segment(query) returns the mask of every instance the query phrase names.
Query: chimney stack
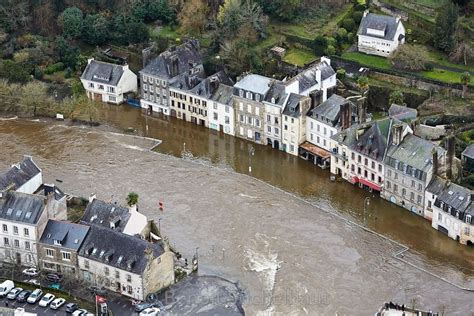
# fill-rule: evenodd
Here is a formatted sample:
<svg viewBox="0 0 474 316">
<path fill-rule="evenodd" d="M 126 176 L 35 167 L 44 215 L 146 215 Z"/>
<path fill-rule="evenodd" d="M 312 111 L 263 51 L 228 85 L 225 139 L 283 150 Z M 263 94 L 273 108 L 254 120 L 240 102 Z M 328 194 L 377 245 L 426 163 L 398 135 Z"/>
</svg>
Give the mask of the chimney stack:
<svg viewBox="0 0 474 316">
<path fill-rule="evenodd" d="M 403 138 L 403 125 L 401 124 L 394 124 L 392 128 L 392 144 L 396 146 L 397 146 L 402 142 Z"/>
<path fill-rule="evenodd" d="M 445 144 L 447 151 L 447 172 L 446 174 L 448 179 L 452 179 L 453 177 L 453 166 L 455 151 L 455 141 L 454 137 L 451 135 L 446 138 L 446 142 Z"/>
<path fill-rule="evenodd" d="M 323 91 L 319 90 L 318 90 L 310 93 L 311 101 L 311 107 L 313 108 L 319 106 L 322 102 L 323 95 Z"/>
<path fill-rule="evenodd" d="M 366 101 L 365 97 L 357 100 L 357 108 L 358 112 L 359 124 L 362 124 L 366 122 Z"/>
<path fill-rule="evenodd" d="M 439 170 L 438 169 L 438 153 L 435 147 L 434 149 L 433 147 L 432 152 L 432 156 L 433 172 L 432 170 L 433 176 L 439 175 L 438 174 Z"/>
<path fill-rule="evenodd" d="M 351 106 L 349 102 L 347 102 L 345 103 L 340 105 L 340 117 L 342 131 L 350 127 L 351 123 Z"/>
</svg>

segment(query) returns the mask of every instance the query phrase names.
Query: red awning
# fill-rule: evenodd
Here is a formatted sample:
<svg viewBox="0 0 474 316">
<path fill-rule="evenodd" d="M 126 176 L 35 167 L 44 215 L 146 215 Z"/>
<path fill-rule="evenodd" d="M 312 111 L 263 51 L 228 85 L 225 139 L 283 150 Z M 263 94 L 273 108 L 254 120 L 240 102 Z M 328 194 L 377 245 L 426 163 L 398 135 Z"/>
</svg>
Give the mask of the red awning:
<svg viewBox="0 0 474 316">
<path fill-rule="evenodd" d="M 381 191 L 381 187 L 380 186 L 361 178 L 355 177 L 353 177 L 353 182 L 354 184 L 358 182 L 371 188 L 374 190 L 379 191 Z"/>
</svg>

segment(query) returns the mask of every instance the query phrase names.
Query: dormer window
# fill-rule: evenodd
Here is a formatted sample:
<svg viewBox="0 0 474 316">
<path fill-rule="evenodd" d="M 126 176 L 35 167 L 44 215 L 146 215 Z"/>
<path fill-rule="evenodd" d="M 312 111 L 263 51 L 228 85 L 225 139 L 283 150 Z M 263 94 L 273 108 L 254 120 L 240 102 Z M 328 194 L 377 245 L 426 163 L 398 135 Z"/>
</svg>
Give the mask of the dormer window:
<svg viewBox="0 0 474 316">
<path fill-rule="evenodd" d="M 252 99 L 252 93 L 251 92 L 247 92 L 246 94 L 246 98 L 248 99 Z"/>
<path fill-rule="evenodd" d="M 471 224 L 472 222 L 471 223 L 472 217 L 471 215 L 466 215 L 466 217 L 465 221 L 467 224 Z"/>
<path fill-rule="evenodd" d="M 256 93 L 255 98 L 256 101 L 260 101 L 260 96 L 261 95 L 257 94 Z"/>
<path fill-rule="evenodd" d="M 273 96 L 271 99 L 271 103 L 275 104 L 273 103 L 275 103 L 275 99 Z"/>
<path fill-rule="evenodd" d="M 54 245 L 58 245 L 61 246 L 62 244 L 60 240 L 56 240 L 56 239 L 52 242 L 54 242 Z"/>
<path fill-rule="evenodd" d="M 242 97 L 244 96 L 244 92 L 241 88 L 239 91 L 239 96 Z"/>
</svg>

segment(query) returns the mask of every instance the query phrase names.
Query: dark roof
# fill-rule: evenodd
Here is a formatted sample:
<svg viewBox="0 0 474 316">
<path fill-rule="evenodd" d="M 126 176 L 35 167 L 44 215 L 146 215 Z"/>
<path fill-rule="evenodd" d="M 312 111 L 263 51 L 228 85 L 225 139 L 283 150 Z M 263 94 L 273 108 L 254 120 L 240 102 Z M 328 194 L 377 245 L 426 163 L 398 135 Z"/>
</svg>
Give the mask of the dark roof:
<svg viewBox="0 0 474 316">
<path fill-rule="evenodd" d="M 190 75 L 187 73 L 183 73 L 185 74 L 181 74 L 174 78 L 172 83 L 170 83 L 170 86 L 181 90 L 186 91 L 190 90 L 198 85 L 204 79 L 199 75 Z"/>
<path fill-rule="evenodd" d="M 102 83 L 114 86 L 116 86 L 120 80 L 124 72 L 123 66 L 94 60 L 91 60 L 82 74 L 81 79 L 82 79 L 99 83 Z"/>
<path fill-rule="evenodd" d="M 117 205 L 112 203 L 108 203 L 97 199 L 95 199 L 87 205 L 85 212 L 81 220 L 81 223 L 97 225 L 110 229 L 112 228 L 111 223 L 116 227 L 113 229 L 122 232 L 131 216 L 128 208 Z"/>
<path fill-rule="evenodd" d="M 474 144 L 470 144 L 472 145 L 467 146 L 465 150 L 462 153 L 462 155 L 472 159 L 474 159 Z"/>
<path fill-rule="evenodd" d="M 335 74 L 334 70 L 325 60 L 316 64 L 309 68 L 304 70 L 294 77 L 289 80 L 288 83 L 291 83 L 295 81 L 299 81 L 299 89 L 298 93 L 302 93 L 302 92 L 307 90 L 317 84 L 318 82 L 316 74 L 318 69 L 321 71 L 321 80 L 323 81 Z"/>
<path fill-rule="evenodd" d="M 54 185 L 46 184 L 42 184 L 34 194 L 41 195 L 47 197 L 51 192 L 54 196 L 55 200 L 59 201 L 60 200 L 66 195 L 63 191 L 53 184 Z"/>
<path fill-rule="evenodd" d="M 13 185 L 13 189 L 17 189 L 19 188 L 35 176 L 41 172 L 41 170 L 34 162 L 30 156 L 25 156 L 23 160 L 19 164 L 12 165 L 10 169 L 4 173 L 0 174 L 0 191 L 4 190 Z"/>
<path fill-rule="evenodd" d="M 172 46 L 155 58 L 149 61 L 145 68 L 140 71 L 141 73 L 168 79 L 173 78 L 181 74 L 188 73 L 192 69 L 199 65 L 202 69 L 202 59 L 199 50 L 199 42 L 196 40 L 189 40 L 178 46 Z M 176 65 L 177 69 L 173 70 Z"/>
<path fill-rule="evenodd" d="M 79 249 L 86 237 L 89 230 L 89 226 L 81 224 L 79 224 L 63 221 L 53 220 L 49 219 L 39 242 L 46 245 L 54 245 L 54 240 L 57 240 L 61 242 L 61 247 L 75 250 L 79 250 Z"/>
<path fill-rule="evenodd" d="M 270 88 L 267 93 L 264 100 L 265 101 L 269 103 L 281 106 L 283 106 L 285 102 L 287 95 L 286 91 L 285 86 L 282 82 L 277 81 L 273 81 L 275 82 L 272 82 Z"/>
<path fill-rule="evenodd" d="M 211 98 L 213 101 L 230 106 L 233 106 L 233 101 L 232 103 L 233 97 L 233 87 L 221 83 L 213 94 Z"/>
<path fill-rule="evenodd" d="M 5 193 L 5 197 L 0 199 L 0 218 L 7 220 L 32 224 L 36 224 L 40 217 L 45 207 L 46 201 L 46 197 L 18 192 L 10 191 Z"/>
<path fill-rule="evenodd" d="M 396 118 L 400 120 L 411 120 L 416 118 L 418 113 L 416 109 L 413 109 L 406 106 L 396 105 L 398 104 L 392 104 L 389 109 L 388 112 L 390 117 Z"/>
<path fill-rule="evenodd" d="M 229 86 L 233 85 L 233 80 L 222 71 L 220 71 L 215 74 L 210 76 L 203 80 L 193 88 L 189 91 L 192 93 L 203 98 L 210 99 L 212 95 L 216 92 L 220 84 L 222 83 Z"/>
<path fill-rule="evenodd" d="M 292 92 L 289 96 L 284 109 L 282 113 L 284 115 L 290 116 L 296 118 L 306 114 L 307 113 L 301 113 L 301 109 L 300 102 L 305 97 L 301 95 L 293 93 Z"/>
<path fill-rule="evenodd" d="M 421 138 L 412 134 L 408 134 L 403 139 L 398 146 L 390 146 L 387 152 L 386 156 L 394 159 L 422 171 L 427 172 L 432 164 L 433 149 L 438 150 L 438 158 L 445 154 L 445 150 L 429 141 Z"/>
<path fill-rule="evenodd" d="M 444 187 L 440 193 L 439 192 L 437 198 L 435 201 L 436 206 L 440 207 L 440 202 L 443 202 L 445 205 L 444 209 L 447 210 L 446 206 L 449 206 L 455 210 L 464 213 L 467 211 L 472 213 L 471 200 L 471 192 L 469 189 L 446 180 L 444 180 Z"/>
<path fill-rule="evenodd" d="M 340 113 L 341 105 L 348 103 L 350 103 L 351 108 L 352 117 L 357 117 L 357 108 L 355 104 L 348 100 L 338 95 L 334 94 L 320 105 L 315 107 L 308 112 L 308 116 L 314 119 L 335 127 L 339 125 L 340 121 Z"/>
<path fill-rule="evenodd" d="M 446 185 L 446 180 L 438 176 L 434 176 L 429 184 L 426 188 L 426 191 L 433 194 L 438 195 L 443 191 Z"/>
<path fill-rule="evenodd" d="M 323 81 L 337 73 L 335 71 L 326 61 L 320 63 L 321 77 L 321 78 Z"/>
<path fill-rule="evenodd" d="M 165 252 L 162 243 L 151 243 L 138 237 L 128 235 L 115 231 L 110 230 L 99 226 L 91 225 L 88 233 L 79 251 L 79 255 L 85 258 L 103 263 L 116 268 L 129 271 L 136 274 L 142 274 L 148 263 L 148 258 L 145 252 L 148 248 L 151 248 L 155 257 L 158 257 Z"/>
<path fill-rule="evenodd" d="M 369 13 L 364 17 L 362 19 L 357 34 L 360 35 L 382 38 L 386 40 L 394 40 L 397 29 L 400 22 L 395 17 L 383 15 Z M 374 30 L 384 31 L 384 36 L 379 36 L 367 33 L 367 28 L 376 29 Z"/>
</svg>

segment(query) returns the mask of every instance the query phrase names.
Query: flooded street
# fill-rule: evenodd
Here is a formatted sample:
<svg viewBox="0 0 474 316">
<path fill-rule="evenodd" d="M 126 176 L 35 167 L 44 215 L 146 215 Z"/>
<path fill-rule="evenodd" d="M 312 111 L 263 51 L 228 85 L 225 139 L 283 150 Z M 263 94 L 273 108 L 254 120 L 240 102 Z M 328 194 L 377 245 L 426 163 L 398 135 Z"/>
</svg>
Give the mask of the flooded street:
<svg viewBox="0 0 474 316">
<path fill-rule="evenodd" d="M 105 106 L 100 113 L 100 120 L 121 131 L 129 127 L 137 130 L 138 134 L 163 140 L 157 148 L 163 153 L 150 152 L 153 141 L 86 128 L 65 126 L 61 123 L 18 120 L 0 121 L 0 169 L 20 159 L 23 154 L 31 154 L 43 170 L 46 181 L 62 180 L 61 186 L 65 191 L 85 196 L 95 192 L 100 199 L 124 202 L 127 192 L 134 191 L 140 195 L 140 210 L 157 221 L 160 217 L 163 232 L 183 255 L 190 258 L 197 250 L 200 261 L 200 274 L 216 275 L 237 282 L 246 294 L 243 305 L 249 315 L 270 315 L 274 312 L 291 315 L 371 315 L 386 301 L 391 300 L 432 310 L 444 309 L 447 315 L 468 315 L 474 308 L 474 293 L 465 291 L 394 258 L 392 254 L 402 249 L 399 245 L 363 230 L 340 216 L 359 223 L 364 223 L 363 201 L 366 196 L 373 197 L 365 215 L 369 228 L 409 247 L 410 251 L 404 254 L 406 260 L 460 286 L 474 288 L 474 249 L 463 246 L 433 230 L 427 221 L 346 183 L 330 183 L 328 171 L 323 171 L 305 161 L 268 148 L 256 145 L 173 119 L 145 118 L 137 108 Z M 165 203 L 164 213 L 157 210 L 160 199 Z M 247 176 L 249 163 L 252 167 L 252 177 Z M 254 155 L 249 155 L 249 145 L 254 149 Z M 181 159 L 184 148 L 186 157 L 199 157 Z"/>
</svg>

